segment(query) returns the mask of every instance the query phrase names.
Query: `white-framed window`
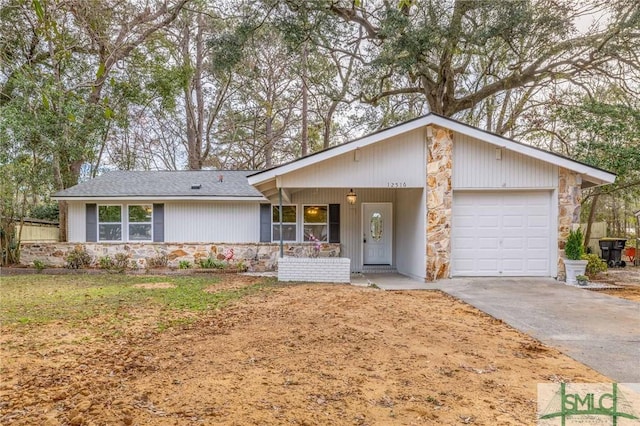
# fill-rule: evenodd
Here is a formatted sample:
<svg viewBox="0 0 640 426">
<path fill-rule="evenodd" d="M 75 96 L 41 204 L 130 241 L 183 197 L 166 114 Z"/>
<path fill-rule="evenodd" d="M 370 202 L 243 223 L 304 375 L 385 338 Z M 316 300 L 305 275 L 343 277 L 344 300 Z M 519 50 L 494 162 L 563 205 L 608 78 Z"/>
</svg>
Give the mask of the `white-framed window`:
<svg viewBox="0 0 640 426">
<path fill-rule="evenodd" d="M 127 219 L 128 221 L 128 241 L 152 241 L 152 225 L 153 221 L 152 217 L 153 207 L 149 204 L 144 205 L 128 205 L 127 209 L 128 213 Z"/>
<path fill-rule="evenodd" d="M 282 210 L 283 214 L 282 223 L 282 241 L 297 241 L 297 205 L 283 205 Z M 280 241 L 280 220 L 279 205 L 272 205 L 272 241 Z"/>
<path fill-rule="evenodd" d="M 328 241 L 328 205 L 303 205 L 303 241 L 315 241 L 314 238 L 324 242 Z"/>
<path fill-rule="evenodd" d="M 122 229 L 123 225 L 122 216 L 122 205 L 98 205 L 98 241 L 122 241 Z"/>
</svg>

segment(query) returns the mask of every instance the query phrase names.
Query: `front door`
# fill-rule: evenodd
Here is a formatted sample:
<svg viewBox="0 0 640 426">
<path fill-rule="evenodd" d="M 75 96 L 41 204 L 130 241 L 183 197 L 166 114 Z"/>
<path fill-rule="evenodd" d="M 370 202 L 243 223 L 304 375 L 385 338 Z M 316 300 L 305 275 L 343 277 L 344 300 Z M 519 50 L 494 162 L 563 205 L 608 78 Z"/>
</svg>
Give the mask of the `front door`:
<svg viewBox="0 0 640 426">
<path fill-rule="evenodd" d="M 392 203 L 362 203 L 363 215 L 363 263 L 366 265 L 391 265 L 392 261 L 392 231 L 393 227 L 392 216 Z"/>
</svg>

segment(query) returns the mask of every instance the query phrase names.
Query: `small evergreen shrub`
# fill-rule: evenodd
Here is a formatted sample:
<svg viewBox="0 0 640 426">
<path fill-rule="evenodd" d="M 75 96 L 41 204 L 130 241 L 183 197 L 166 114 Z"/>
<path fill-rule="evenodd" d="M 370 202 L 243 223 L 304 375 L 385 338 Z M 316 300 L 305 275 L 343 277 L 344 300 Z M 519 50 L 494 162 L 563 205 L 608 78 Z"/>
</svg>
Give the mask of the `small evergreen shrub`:
<svg viewBox="0 0 640 426">
<path fill-rule="evenodd" d="M 583 256 L 583 260 L 587 260 L 588 262 L 586 268 L 586 274 L 592 278 L 600 272 L 605 272 L 608 268 L 607 263 L 596 254 L 587 254 Z"/>
<path fill-rule="evenodd" d="M 147 264 L 149 268 L 166 268 L 168 264 L 168 256 L 163 253 L 159 253 L 155 256 L 147 259 Z"/>
<path fill-rule="evenodd" d="M 114 268 L 120 271 L 124 271 L 128 267 L 129 263 L 130 254 L 121 252 L 123 253 L 116 253 L 114 257 Z"/>
<path fill-rule="evenodd" d="M 583 239 L 583 235 L 580 229 L 570 231 L 569 235 L 566 242 L 565 248 L 565 252 L 567 259 L 572 260 L 581 260 L 584 255 Z"/>
<path fill-rule="evenodd" d="M 248 267 L 243 260 L 241 260 L 237 262 L 235 266 L 238 271 L 241 272 L 246 272 L 248 269 Z"/>
<path fill-rule="evenodd" d="M 191 267 L 191 263 L 187 260 L 182 260 L 180 261 L 179 262 L 179 266 L 178 264 L 179 269 L 183 270 L 184 269 L 188 269 Z"/>
<path fill-rule="evenodd" d="M 33 261 L 33 265 L 37 272 L 41 272 L 45 269 L 46 265 L 45 264 L 42 260 L 37 259 Z"/>
<path fill-rule="evenodd" d="M 80 246 L 76 246 L 73 250 L 69 252 L 65 258 L 66 263 L 65 267 L 71 269 L 79 269 L 89 267 L 91 263 L 92 259 L 90 255 L 87 252 L 84 247 Z"/>
<path fill-rule="evenodd" d="M 205 259 L 201 259 L 199 263 L 201 268 L 206 269 L 223 269 L 227 267 L 227 263 L 224 261 L 219 260 L 212 257 L 209 257 Z"/>
<path fill-rule="evenodd" d="M 110 256 L 106 255 L 99 258 L 98 264 L 100 269 L 104 269 L 108 270 L 112 269 L 114 265 L 113 261 Z"/>
</svg>

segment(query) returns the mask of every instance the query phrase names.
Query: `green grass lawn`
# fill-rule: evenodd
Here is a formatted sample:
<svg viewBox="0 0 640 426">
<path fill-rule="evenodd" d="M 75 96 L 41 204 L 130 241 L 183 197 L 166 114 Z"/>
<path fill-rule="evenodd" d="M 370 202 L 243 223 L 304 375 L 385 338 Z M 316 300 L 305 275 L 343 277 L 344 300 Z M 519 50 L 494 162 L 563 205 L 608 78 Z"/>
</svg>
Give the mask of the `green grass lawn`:
<svg viewBox="0 0 640 426">
<path fill-rule="evenodd" d="M 200 312 L 219 308 L 232 301 L 260 290 L 268 284 L 264 282 L 237 289 L 220 289 L 220 291 L 204 291 L 204 289 L 215 285 L 225 278 L 197 276 L 131 276 L 116 274 L 94 275 L 69 275 L 31 275 L 3 276 L 0 280 L 0 324 L 6 325 L 17 324 L 43 324 L 53 321 L 79 321 L 100 315 L 113 315 L 119 312 L 140 308 L 159 308 L 167 313 Z M 137 284 L 159 282 L 173 284 L 175 288 L 159 288 L 149 289 L 134 287 Z"/>
</svg>

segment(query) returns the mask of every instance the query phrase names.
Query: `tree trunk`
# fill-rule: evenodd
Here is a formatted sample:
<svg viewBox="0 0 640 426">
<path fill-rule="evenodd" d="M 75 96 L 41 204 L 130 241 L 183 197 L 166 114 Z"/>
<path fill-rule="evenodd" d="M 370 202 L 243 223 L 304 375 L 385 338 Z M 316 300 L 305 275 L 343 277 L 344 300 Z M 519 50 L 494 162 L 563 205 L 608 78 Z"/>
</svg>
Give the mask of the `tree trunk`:
<svg viewBox="0 0 640 426">
<path fill-rule="evenodd" d="M 305 157 L 308 153 L 308 93 L 307 82 L 308 78 L 307 73 L 307 65 L 308 51 L 306 42 L 305 41 L 302 54 L 302 119 L 301 142 L 301 156 Z"/>
<path fill-rule="evenodd" d="M 193 91 L 193 82 L 195 75 L 185 82 L 184 92 L 185 100 L 185 115 L 187 151 L 188 163 L 187 165 L 189 170 L 197 170 L 198 157 L 196 150 L 197 141 L 196 130 L 196 120 L 194 108 Z M 191 66 L 189 47 L 190 41 L 190 31 L 189 24 L 187 21 L 184 25 L 181 42 L 182 57 L 186 68 L 190 68 Z"/>
<path fill-rule="evenodd" d="M 595 216 L 596 207 L 600 193 L 594 194 L 590 207 L 590 210 L 584 237 L 584 243 L 585 251 L 588 246 L 591 235 L 592 226 Z"/>
<path fill-rule="evenodd" d="M 271 117 L 270 111 L 266 118 L 266 122 L 265 131 L 266 135 L 265 158 L 265 168 L 271 168 L 273 164 L 272 160 L 273 154 L 273 137 L 272 122 L 273 118 Z"/>
<path fill-rule="evenodd" d="M 204 113 L 205 106 L 204 101 L 203 85 L 202 81 L 204 53 L 204 42 L 203 38 L 204 24 L 203 14 L 199 14 L 198 19 L 198 27 L 196 33 L 196 66 L 194 72 L 194 86 L 196 98 L 196 105 L 195 103 L 197 121 L 196 125 L 197 163 L 197 168 L 199 171 L 202 167 L 205 159 L 203 157 L 204 127 L 205 122 Z"/>
<path fill-rule="evenodd" d="M 193 75 L 186 85 L 185 90 L 186 130 L 188 157 L 188 168 L 191 170 L 201 170 L 205 159 L 203 155 L 204 127 L 205 123 L 204 112 L 204 97 L 202 79 L 204 55 L 204 42 L 203 38 L 204 24 L 203 14 L 200 14 L 197 22 L 197 29 L 195 35 L 195 64 L 191 65 L 190 42 L 190 31 L 189 22 L 186 22 L 183 30 L 182 45 L 182 51 L 183 59 L 187 67 L 193 67 Z"/>
<path fill-rule="evenodd" d="M 62 243 L 67 241 L 67 226 L 68 208 L 68 204 L 66 201 L 58 200 L 59 208 L 59 239 Z M 64 183 L 61 172 L 60 167 L 60 163 L 57 157 L 54 157 L 52 165 L 53 165 L 53 175 L 56 186 L 58 190 L 65 189 Z"/>
</svg>

